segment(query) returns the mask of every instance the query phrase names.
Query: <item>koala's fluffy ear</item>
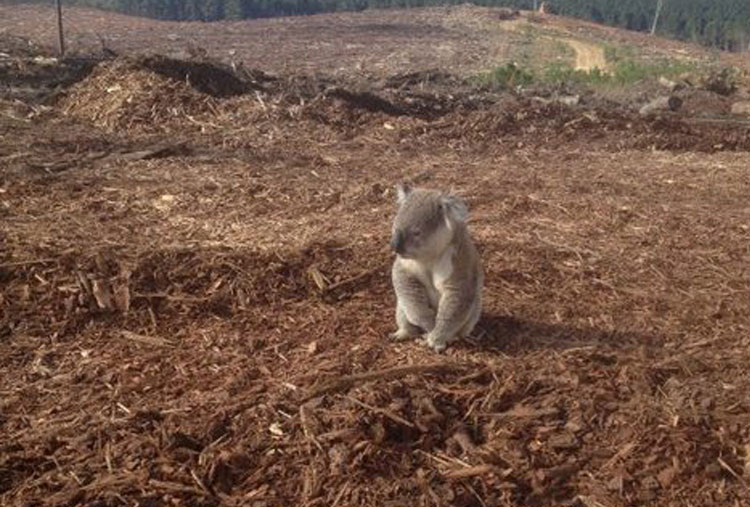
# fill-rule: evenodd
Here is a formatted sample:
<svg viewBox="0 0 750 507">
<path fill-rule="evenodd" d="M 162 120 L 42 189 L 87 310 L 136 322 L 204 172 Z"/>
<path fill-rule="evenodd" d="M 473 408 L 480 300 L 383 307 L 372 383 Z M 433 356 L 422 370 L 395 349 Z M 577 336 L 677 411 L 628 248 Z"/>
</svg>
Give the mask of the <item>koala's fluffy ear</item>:
<svg viewBox="0 0 750 507">
<path fill-rule="evenodd" d="M 401 182 L 396 185 L 397 203 L 401 204 L 405 201 L 407 197 L 412 191 L 411 187 L 406 183 Z"/>
<path fill-rule="evenodd" d="M 468 217 L 468 208 L 464 200 L 458 196 L 450 195 L 443 195 L 441 198 L 440 203 L 446 219 L 450 225 L 451 222 L 456 222 L 465 223 Z"/>
</svg>

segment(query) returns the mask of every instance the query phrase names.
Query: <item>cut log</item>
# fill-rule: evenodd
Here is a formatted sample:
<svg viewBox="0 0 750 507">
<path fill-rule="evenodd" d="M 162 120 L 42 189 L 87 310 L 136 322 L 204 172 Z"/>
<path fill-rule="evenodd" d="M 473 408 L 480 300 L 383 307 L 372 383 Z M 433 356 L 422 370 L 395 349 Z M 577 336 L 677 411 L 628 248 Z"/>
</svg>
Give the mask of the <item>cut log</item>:
<svg viewBox="0 0 750 507">
<path fill-rule="evenodd" d="M 673 95 L 671 96 L 665 96 L 659 97 L 644 105 L 639 111 L 640 115 L 645 116 L 660 112 L 670 111 L 674 112 L 680 109 L 683 103 L 682 99 Z"/>
<path fill-rule="evenodd" d="M 520 13 L 518 9 L 506 8 L 500 8 L 497 15 L 499 20 L 511 20 L 515 19 L 519 17 Z"/>
<path fill-rule="evenodd" d="M 664 87 L 668 89 L 670 92 L 674 92 L 684 88 L 684 84 L 682 83 L 671 80 L 663 76 L 658 79 L 659 84 Z"/>
<path fill-rule="evenodd" d="M 731 113 L 734 115 L 746 116 L 750 117 L 750 101 L 740 101 L 732 104 Z"/>
</svg>

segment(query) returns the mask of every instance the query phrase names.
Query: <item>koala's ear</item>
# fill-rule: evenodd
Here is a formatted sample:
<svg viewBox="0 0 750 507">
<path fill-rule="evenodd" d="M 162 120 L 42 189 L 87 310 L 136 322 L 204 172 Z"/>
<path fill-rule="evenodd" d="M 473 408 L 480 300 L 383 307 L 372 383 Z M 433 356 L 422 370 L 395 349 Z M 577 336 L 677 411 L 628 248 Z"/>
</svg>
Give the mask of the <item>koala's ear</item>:
<svg viewBox="0 0 750 507">
<path fill-rule="evenodd" d="M 451 195 L 443 195 L 441 197 L 440 204 L 443 210 L 445 216 L 448 221 L 464 223 L 468 218 L 468 208 L 464 200 L 459 197 Z"/>
<path fill-rule="evenodd" d="M 400 204 L 403 203 L 412 190 L 410 186 L 406 183 L 401 182 L 396 185 L 397 202 Z"/>
</svg>

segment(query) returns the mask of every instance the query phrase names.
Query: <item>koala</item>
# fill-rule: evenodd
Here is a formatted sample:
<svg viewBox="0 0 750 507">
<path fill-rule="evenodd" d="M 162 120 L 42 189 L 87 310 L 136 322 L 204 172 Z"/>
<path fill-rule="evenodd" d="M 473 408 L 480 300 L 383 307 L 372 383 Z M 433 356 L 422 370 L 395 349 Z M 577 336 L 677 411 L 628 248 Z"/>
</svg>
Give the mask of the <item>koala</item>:
<svg viewBox="0 0 750 507">
<path fill-rule="evenodd" d="M 403 183 L 396 186 L 398 209 L 393 225 L 391 248 L 397 254 L 392 269 L 392 281 L 397 300 L 396 315 L 397 331 L 390 334 L 391 339 L 398 340 L 425 335 L 427 345 L 440 353 L 455 339 L 469 336 L 479 319 L 481 311 L 481 294 L 484 277 L 479 255 L 467 229 L 468 210 L 464 201 L 458 197 L 429 189 L 411 188 Z"/>
</svg>

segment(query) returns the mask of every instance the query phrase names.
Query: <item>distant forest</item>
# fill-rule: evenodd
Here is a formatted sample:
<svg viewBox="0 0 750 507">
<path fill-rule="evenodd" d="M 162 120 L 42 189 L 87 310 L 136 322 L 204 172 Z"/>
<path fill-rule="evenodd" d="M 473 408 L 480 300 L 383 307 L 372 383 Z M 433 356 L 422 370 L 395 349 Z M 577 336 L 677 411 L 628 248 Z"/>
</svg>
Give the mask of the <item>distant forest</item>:
<svg viewBox="0 0 750 507">
<path fill-rule="evenodd" d="M 431 6 L 465 3 L 465 0 L 63 0 L 64 5 L 91 6 L 133 15 L 172 20 L 193 20 L 212 21 L 226 19 L 239 19 L 308 14 L 374 8 Z M 750 0 L 663 0 L 657 33 L 683 40 L 693 41 L 709 46 L 735 51 L 750 51 Z M 648 31 L 652 24 L 658 0 L 550 0 L 546 2 L 556 13 L 638 31 Z M 533 0 L 473 0 L 474 5 L 505 6 L 531 10 L 537 2 Z M 30 3 L 30 0 L 0 0 L 0 3 Z M 53 3 L 53 0 L 38 0 L 34 3 Z"/>
</svg>

